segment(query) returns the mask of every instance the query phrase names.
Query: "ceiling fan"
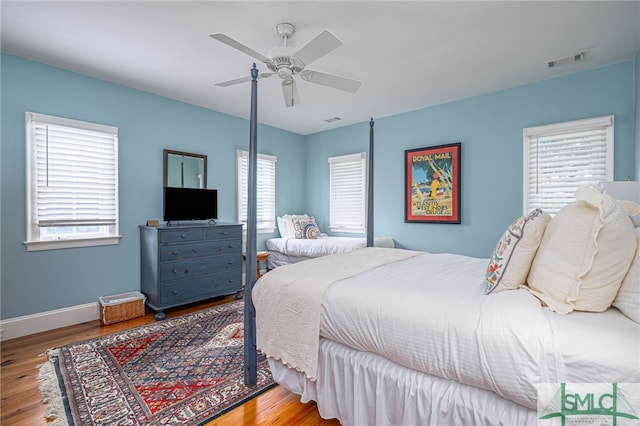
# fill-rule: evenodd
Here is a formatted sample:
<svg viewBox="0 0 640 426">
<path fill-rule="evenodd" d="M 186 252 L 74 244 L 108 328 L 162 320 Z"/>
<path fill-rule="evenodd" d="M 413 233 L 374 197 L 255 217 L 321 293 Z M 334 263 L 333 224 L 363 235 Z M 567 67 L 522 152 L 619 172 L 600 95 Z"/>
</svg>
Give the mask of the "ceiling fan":
<svg viewBox="0 0 640 426">
<path fill-rule="evenodd" d="M 281 23 L 276 26 L 276 31 L 283 41 L 283 46 L 274 47 L 268 51 L 266 56 L 221 33 L 211 34 L 211 37 L 236 49 L 266 64 L 270 72 L 259 73 L 258 78 L 265 78 L 275 75 L 280 76 L 283 96 L 287 107 L 292 107 L 299 104 L 299 97 L 294 76 L 299 76 L 302 80 L 353 93 L 357 91 L 361 84 L 359 80 L 347 77 L 306 69 L 306 66 L 342 45 L 341 41 L 329 31 L 325 30 L 298 50 L 288 46 L 288 42 L 295 32 L 295 27 L 289 23 Z M 251 77 L 247 76 L 219 83 L 215 86 L 224 87 L 250 81 Z"/>
</svg>

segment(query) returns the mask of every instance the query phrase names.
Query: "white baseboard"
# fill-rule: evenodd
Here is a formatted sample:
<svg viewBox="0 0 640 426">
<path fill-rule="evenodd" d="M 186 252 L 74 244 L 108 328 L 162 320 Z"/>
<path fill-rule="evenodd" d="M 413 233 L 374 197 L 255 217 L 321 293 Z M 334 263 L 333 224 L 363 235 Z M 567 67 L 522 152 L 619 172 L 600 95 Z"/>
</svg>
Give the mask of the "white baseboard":
<svg viewBox="0 0 640 426">
<path fill-rule="evenodd" d="M 99 319 L 98 303 L 96 302 L 45 312 L 12 318 L 5 320 L 0 320 L 0 341 L 26 336 L 32 334 L 59 328 Z"/>
</svg>

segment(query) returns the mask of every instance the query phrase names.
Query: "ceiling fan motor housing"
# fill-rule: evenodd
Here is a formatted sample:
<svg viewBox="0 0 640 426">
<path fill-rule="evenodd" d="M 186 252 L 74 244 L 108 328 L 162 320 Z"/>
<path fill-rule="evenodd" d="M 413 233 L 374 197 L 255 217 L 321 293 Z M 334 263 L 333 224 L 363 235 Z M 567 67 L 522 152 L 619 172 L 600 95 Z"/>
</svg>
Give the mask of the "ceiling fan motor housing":
<svg viewBox="0 0 640 426">
<path fill-rule="evenodd" d="M 278 74 L 281 79 L 291 79 L 293 75 L 301 72 L 304 68 L 304 63 L 291 55 L 295 53 L 296 50 L 290 47 L 280 46 L 281 47 L 276 47 L 270 50 L 267 55 L 270 57 L 270 61 L 266 63 L 267 67 L 272 71 Z"/>
</svg>

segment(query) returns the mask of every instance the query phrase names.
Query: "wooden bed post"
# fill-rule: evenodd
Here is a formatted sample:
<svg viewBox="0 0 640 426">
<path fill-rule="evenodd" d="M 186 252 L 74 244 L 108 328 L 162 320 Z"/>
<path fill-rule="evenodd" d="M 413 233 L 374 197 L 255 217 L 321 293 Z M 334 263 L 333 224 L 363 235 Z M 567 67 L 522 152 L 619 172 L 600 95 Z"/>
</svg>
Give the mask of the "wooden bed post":
<svg viewBox="0 0 640 426">
<path fill-rule="evenodd" d="M 256 280 L 256 260 L 257 251 L 256 247 L 257 221 L 257 198 L 256 194 L 257 190 L 257 83 L 258 71 L 254 62 L 251 72 L 251 100 L 249 153 L 248 166 L 248 188 L 247 211 L 245 277 L 244 298 L 244 382 L 248 387 L 257 384 L 257 355 L 256 338 L 255 309 L 252 299 L 252 290 Z"/>
<path fill-rule="evenodd" d="M 374 174 L 374 121 L 371 117 L 370 124 L 370 137 L 369 144 L 368 167 L 368 195 L 367 206 L 368 204 L 367 213 L 367 247 L 373 247 L 374 245 L 374 193 L 373 188 L 374 190 L 373 180 Z"/>
</svg>

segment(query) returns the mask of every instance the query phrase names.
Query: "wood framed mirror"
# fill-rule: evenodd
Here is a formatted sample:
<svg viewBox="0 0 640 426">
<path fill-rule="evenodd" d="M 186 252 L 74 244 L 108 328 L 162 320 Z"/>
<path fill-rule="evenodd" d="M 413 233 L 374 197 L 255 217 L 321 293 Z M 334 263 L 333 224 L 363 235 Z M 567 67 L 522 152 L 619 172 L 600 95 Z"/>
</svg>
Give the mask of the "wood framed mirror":
<svg viewBox="0 0 640 426">
<path fill-rule="evenodd" d="M 163 186 L 168 187 L 199 188 L 207 188 L 207 155 L 164 149 L 163 152 Z"/>
</svg>

